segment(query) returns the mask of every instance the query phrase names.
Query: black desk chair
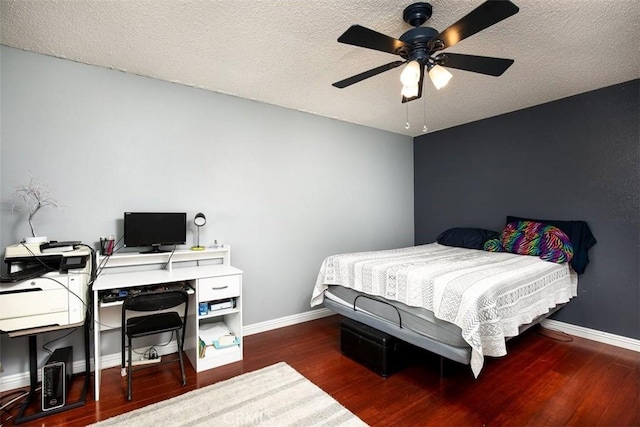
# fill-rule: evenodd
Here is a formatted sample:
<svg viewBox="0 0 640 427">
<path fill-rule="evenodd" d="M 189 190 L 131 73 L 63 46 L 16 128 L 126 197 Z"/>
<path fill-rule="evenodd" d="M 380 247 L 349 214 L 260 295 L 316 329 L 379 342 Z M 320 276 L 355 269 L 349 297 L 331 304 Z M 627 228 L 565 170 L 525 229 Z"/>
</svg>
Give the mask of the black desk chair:
<svg viewBox="0 0 640 427">
<path fill-rule="evenodd" d="M 183 350 L 188 308 L 188 295 L 186 291 L 179 290 L 145 292 L 128 296 L 123 303 L 122 314 L 122 368 L 125 368 L 125 336 L 127 337 L 128 357 L 127 372 L 128 378 L 127 399 L 131 401 L 132 395 L 132 339 L 165 332 L 175 332 L 182 377 L 182 386 L 186 385 L 186 380 L 183 357 Z M 176 307 L 184 303 L 184 311 L 182 318 L 176 311 L 158 312 L 160 311 Z M 151 314 L 135 317 L 130 316 L 131 311 L 142 312 L 157 312 Z"/>
</svg>

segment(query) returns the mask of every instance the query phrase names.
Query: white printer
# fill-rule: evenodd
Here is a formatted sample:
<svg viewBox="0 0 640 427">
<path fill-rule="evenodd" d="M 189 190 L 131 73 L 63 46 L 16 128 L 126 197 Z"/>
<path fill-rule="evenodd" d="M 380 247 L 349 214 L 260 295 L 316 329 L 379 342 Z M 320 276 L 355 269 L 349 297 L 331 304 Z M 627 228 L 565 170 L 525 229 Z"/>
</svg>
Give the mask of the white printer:
<svg viewBox="0 0 640 427">
<path fill-rule="evenodd" d="M 4 261 L 8 264 L 9 278 L 15 278 L 21 272 L 41 268 L 41 272 L 37 277 L 10 282 L 3 281 L 0 285 L 0 330 L 5 332 L 49 326 L 63 326 L 84 322 L 88 301 L 88 286 L 91 279 L 91 249 L 83 246 L 53 246 L 41 251 L 39 244 L 19 244 L 6 247 Z"/>
</svg>

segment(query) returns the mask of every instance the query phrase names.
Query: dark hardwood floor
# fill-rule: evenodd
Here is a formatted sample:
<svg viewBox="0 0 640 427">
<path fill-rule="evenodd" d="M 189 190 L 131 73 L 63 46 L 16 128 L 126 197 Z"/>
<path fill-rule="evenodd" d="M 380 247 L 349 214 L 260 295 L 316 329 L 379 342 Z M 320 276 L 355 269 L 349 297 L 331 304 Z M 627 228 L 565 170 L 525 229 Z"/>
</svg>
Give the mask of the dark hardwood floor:
<svg viewBox="0 0 640 427">
<path fill-rule="evenodd" d="M 148 405 L 250 371 L 282 361 L 286 362 L 370 425 L 465 426 L 640 426 L 640 358 L 638 353 L 535 327 L 508 343 L 509 354 L 502 358 L 487 358 L 481 376 L 475 380 L 468 367 L 453 364 L 444 378 L 440 377 L 438 358 L 420 351 L 413 352 L 408 367 L 384 379 L 340 353 L 340 316 L 326 318 L 245 337 L 244 361 L 196 374 L 187 361 L 187 387 L 179 384 L 179 367 L 177 363 L 149 367 L 134 374 L 132 403 L 125 400 L 126 380 L 120 376 L 119 368 L 104 369 L 101 401 L 95 402 L 90 391 L 87 403 L 82 407 L 52 415 L 21 425 L 28 426 L 82 426 Z M 13 425 L 17 407 L 2 415 L 2 425 Z M 69 401 L 78 396 L 81 381 L 76 378 Z M 5 392 L 1 402 L 10 398 Z"/>
</svg>

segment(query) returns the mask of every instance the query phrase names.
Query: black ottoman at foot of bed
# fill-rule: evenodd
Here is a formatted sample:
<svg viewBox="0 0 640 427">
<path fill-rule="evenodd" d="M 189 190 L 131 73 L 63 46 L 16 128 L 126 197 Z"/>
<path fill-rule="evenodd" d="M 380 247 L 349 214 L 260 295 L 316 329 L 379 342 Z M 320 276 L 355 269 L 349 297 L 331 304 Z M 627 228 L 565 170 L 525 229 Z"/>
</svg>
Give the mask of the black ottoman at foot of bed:
<svg viewBox="0 0 640 427">
<path fill-rule="evenodd" d="M 390 335 L 351 319 L 344 319 L 341 324 L 341 350 L 343 354 L 367 367 L 385 378 L 403 367 L 404 342 Z"/>
</svg>

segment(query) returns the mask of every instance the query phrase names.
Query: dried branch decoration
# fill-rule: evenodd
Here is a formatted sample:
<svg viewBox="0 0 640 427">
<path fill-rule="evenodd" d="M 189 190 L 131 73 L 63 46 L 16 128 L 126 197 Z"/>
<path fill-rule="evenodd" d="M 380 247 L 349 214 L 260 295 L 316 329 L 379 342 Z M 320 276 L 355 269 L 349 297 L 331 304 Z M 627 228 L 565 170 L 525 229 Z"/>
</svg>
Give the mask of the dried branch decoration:
<svg viewBox="0 0 640 427">
<path fill-rule="evenodd" d="M 16 187 L 14 194 L 15 197 L 21 199 L 29 213 L 28 220 L 31 231 L 33 237 L 36 237 L 36 232 L 33 223 L 33 218 L 40 209 L 47 206 L 55 207 L 59 207 L 58 202 L 50 195 L 49 191 L 40 184 L 36 183 L 32 177 L 29 184 Z M 16 206 L 11 209 L 14 210 Z"/>
</svg>

